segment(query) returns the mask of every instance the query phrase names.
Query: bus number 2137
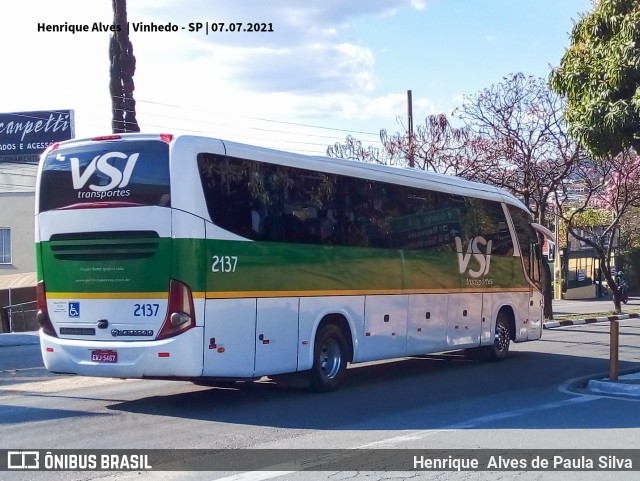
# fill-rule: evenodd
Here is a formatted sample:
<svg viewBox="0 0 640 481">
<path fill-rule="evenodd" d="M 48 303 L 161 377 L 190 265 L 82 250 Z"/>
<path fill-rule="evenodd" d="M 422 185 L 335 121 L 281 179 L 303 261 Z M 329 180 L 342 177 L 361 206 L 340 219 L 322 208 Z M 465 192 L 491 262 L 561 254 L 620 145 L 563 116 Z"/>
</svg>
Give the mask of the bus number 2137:
<svg viewBox="0 0 640 481">
<path fill-rule="evenodd" d="M 230 273 L 235 272 L 237 264 L 238 256 L 216 256 L 218 255 L 212 257 L 212 272 L 217 272 Z"/>
</svg>

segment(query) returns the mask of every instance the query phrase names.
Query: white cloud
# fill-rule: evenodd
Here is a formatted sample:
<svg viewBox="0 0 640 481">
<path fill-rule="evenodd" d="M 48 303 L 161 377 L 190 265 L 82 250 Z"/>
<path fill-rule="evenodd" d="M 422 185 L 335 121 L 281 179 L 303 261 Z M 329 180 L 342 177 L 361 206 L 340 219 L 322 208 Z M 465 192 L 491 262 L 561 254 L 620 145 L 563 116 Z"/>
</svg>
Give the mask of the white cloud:
<svg viewBox="0 0 640 481">
<path fill-rule="evenodd" d="M 426 8 L 426 1 L 422 0 L 412 0 L 411 3 L 412 6 L 418 10 L 422 10 Z"/>
<path fill-rule="evenodd" d="M 212 55 L 211 60 L 217 67 L 227 71 L 232 81 L 236 82 L 236 86 L 248 91 L 271 92 L 290 92 L 315 94 L 320 93 L 372 90 L 374 85 L 373 54 L 369 49 L 347 43 L 337 44 L 317 43 L 312 45 L 281 48 L 258 47 L 254 48 L 218 47 Z"/>
<path fill-rule="evenodd" d="M 380 128 L 406 112 L 405 94 L 386 95 L 380 91 L 376 79 L 375 52 L 360 39 L 347 36 L 349 24 L 364 16 L 390 14 L 400 8 L 419 8 L 422 3 L 411 0 L 327 0 L 320 2 L 301 2 L 297 0 L 280 0 L 276 3 L 255 0 L 233 1 L 184 0 L 179 7 L 171 0 L 137 0 L 128 4 L 129 21 L 187 26 L 189 22 L 237 21 L 273 22 L 274 32 L 242 33 L 207 36 L 186 31 L 171 34 L 130 32 L 137 66 L 134 78 L 139 123 L 145 131 L 196 132 L 268 145 L 279 141 L 281 147 L 296 150 L 295 141 L 323 152 L 322 142 L 333 143 L 342 133 L 300 127 L 304 132 L 294 131 L 294 124 L 301 123 L 372 132 L 374 140 Z M 82 137 L 108 132 L 110 128 L 108 33 L 89 33 L 81 34 L 37 32 L 37 22 L 59 25 L 77 23 L 112 22 L 111 2 L 87 2 L 83 0 L 24 0 L 12 6 L 12 16 L 0 19 L 0 30 L 5 43 L 3 63 L 14 66 L 0 80 L 4 111 L 59 109 L 70 108 L 76 110 L 76 134 Z M 255 120 L 260 118 L 289 120 L 287 126 Z M 422 102 L 414 98 L 414 106 Z"/>
<path fill-rule="evenodd" d="M 301 110 L 307 116 L 313 118 L 335 118 L 351 120 L 364 120 L 377 119 L 380 125 L 394 121 L 396 117 L 406 115 L 407 109 L 407 98 L 406 93 L 377 96 L 336 94 L 329 97 L 319 97 L 300 99 Z M 425 116 L 436 112 L 432 102 L 425 98 L 414 98 L 413 103 L 414 116 L 421 121 Z"/>
<path fill-rule="evenodd" d="M 297 0 L 280 0 L 276 3 L 259 0 L 245 0 L 241 3 L 233 2 L 212 2 L 205 0 L 184 0 L 178 10 L 170 3 L 158 4 L 149 2 L 133 3 L 129 7 L 130 18 L 156 19 L 159 23 L 169 21 L 182 25 L 195 21 L 224 22 L 264 22 L 272 25 L 273 32 L 218 32 L 207 35 L 186 34 L 185 38 L 193 40 L 193 48 L 197 43 L 206 43 L 213 47 L 208 53 L 218 69 L 228 71 L 241 88 L 254 91 L 339 92 L 352 89 L 371 91 L 375 86 L 374 55 L 371 50 L 357 41 L 341 38 L 350 21 L 362 16 L 383 14 L 403 7 L 424 9 L 424 2 L 419 0 L 325 0 L 321 2 L 301 2 Z M 134 46 L 143 39 L 144 34 L 134 35 Z M 181 50 L 183 55 L 190 50 L 186 44 Z"/>
</svg>

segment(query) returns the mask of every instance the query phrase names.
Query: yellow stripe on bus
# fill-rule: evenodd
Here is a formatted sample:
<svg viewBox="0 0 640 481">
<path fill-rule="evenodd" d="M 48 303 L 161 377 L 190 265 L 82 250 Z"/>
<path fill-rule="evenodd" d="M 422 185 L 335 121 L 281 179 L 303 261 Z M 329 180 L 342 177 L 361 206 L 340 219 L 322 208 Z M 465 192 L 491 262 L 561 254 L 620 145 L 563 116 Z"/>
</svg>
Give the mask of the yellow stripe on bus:
<svg viewBox="0 0 640 481">
<path fill-rule="evenodd" d="M 488 288 L 435 289 L 406 289 L 384 290 L 312 290 L 290 291 L 241 291 L 219 292 L 192 292 L 193 298 L 198 299 L 264 298 L 287 297 L 308 297 L 341 296 L 386 295 L 417 294 L 461 294 L 465 293 L 530 292 L 527 288 L 516 287 L 512 288 Z M 97 299 L 164 299 L 168 298 L 168 292 L 83 293 L 69 293 L 47 292 L 47 300 L 56 300 Z"/>
<path fill-rule="evenodd" d="M 206 299 L 245 298 L 295 297 L 349 296 L 376 295 L 424 294 L 451 294 L 474 293 L 515 292 L 529 293 L 529 289 L 518 287 L 516 288 L 483 288 L 449 289 L 407 289 L 385 290 L 315 290 L 293 291 L 245 291 L 223 292 L 210 292 L 206 293 Z"/>
<path fill-rule="evenodd" d="M 115 293 L 111 292 L 107 293 L 97 293 L 93 292 L 89 293 L 85 292 L 81 293 L 73 292 L 68 293 L 66 292 L 62 293 L 56 292 L 47 292 L 46 294 L 47 300 L 58 299 L 137 299 L 163 299 L 168 297 L 168 292 L 129 292 Z"/>
</svg>

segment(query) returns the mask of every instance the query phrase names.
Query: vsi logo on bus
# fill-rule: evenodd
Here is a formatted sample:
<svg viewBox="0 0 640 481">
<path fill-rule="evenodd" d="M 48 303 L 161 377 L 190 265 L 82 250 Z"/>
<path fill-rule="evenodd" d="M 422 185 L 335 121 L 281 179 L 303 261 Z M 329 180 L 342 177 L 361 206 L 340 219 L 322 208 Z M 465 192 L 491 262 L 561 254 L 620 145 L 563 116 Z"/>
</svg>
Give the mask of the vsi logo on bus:
<svg viewBox="0 0 640 481">
<path fill-rule="evenodd" d="M 491 240 L 487 241 L 483 236 L 477 236 L 468 242 L 466 252 L 463 251 L 462 241 L 460 237 L 455 237 L 455 242 L 459 266 L 459 273 L 463 273 L 468 270 L 467 274 L 472 278 L 476 279 L 489 273 L 490 267 L 492 244 Z M 478 269 L 468 269 L 469 263 L 472 256 L 478 264 Z M 484 254 L 480 249 L 479 245 L 486 246 Z"/>
<path fill-rule="evenodd" d="M 78 192 L 78 198 L 100 198 L 118 196 L 130 196 L 130 190 L 123 190 L 129 183 L 135 166 L 140 153 L 133 153 L 129 155 L 119 152 L 109 152 L 102 155 L 94 157 L 92 161 L 88 164 L 82 173 L 80 171 L 80 159 L 73 157 L 70 158 L 70 162 L 73 186 L 74 190 L 80 190 L 84 188 L 91 177 L 97 171 L 105 175 L 109 178 L 109 183 L 105 185 L 99 185 L 91 184 L 87 187 L 95 193 L 84 192 Z M 109 162 L 110 159 L 127 159 L 123 172 Z M 65 157 L 59 154 L 56 160 L 65 160 Z"/>
</svg>

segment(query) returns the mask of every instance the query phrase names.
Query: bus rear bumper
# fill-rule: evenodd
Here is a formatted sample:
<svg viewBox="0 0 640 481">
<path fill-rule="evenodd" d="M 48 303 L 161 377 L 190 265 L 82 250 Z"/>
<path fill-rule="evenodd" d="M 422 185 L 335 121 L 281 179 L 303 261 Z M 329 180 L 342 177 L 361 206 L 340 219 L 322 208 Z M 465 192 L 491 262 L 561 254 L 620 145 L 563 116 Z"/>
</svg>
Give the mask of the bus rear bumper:
<svg viewBox="0 0 640 481">
<path fill-rule="evenodd" d="M 89 376 L 124 378 L 140 378 L 149 376 L 162 377 L 194 377 L 201 376 L 203 371 L 203 327 L 195 327 L 177 336 L 168 339 L 149 341 L 96 341 L 63 339 L 49 336 L 40 331 L 41 352 L 45 366 L 50 372 L 75 374 Z M 91 361 L 94 353 L 102 354 L 103 362 Z"/>
</svg>

